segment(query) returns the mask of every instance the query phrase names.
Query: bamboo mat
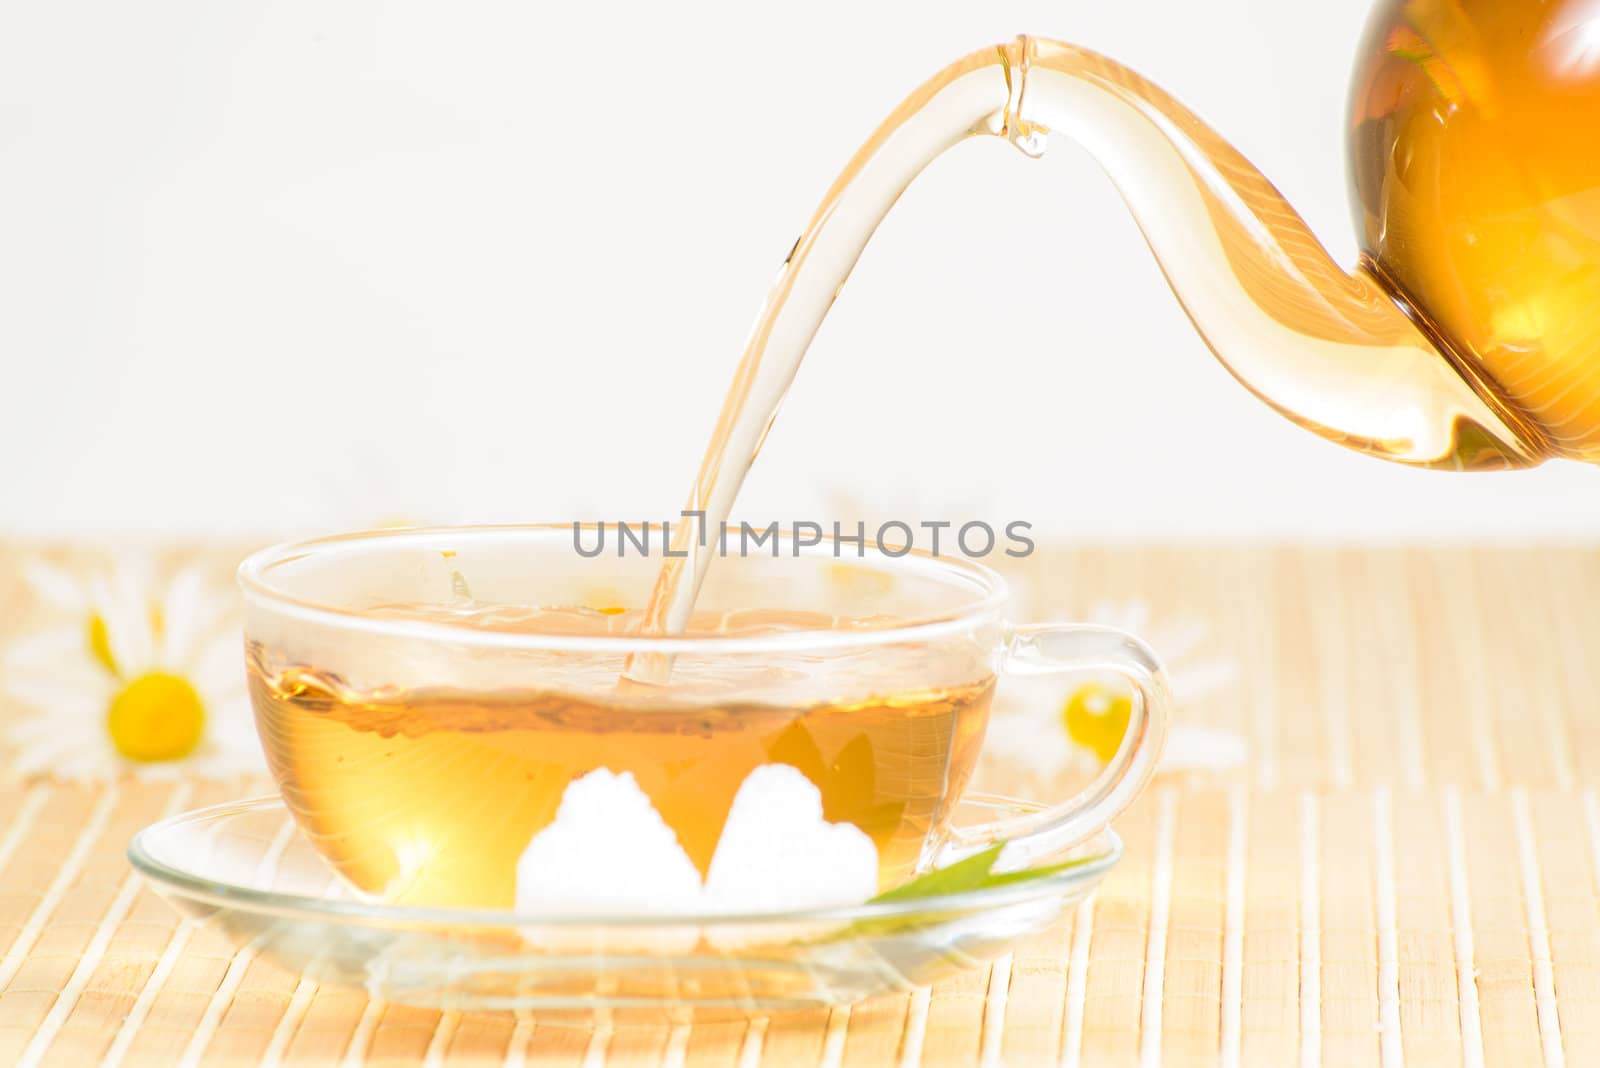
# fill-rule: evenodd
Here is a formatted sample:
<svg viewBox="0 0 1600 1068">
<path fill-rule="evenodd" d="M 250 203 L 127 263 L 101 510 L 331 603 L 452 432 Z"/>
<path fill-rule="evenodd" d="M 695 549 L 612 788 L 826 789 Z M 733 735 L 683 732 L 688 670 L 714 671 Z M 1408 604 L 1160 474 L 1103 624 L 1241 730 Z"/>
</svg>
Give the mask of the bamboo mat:
<svg viewBox="0 0 1600 1068">
<path fill-rule="evenodd" d="M 1208 620 L 1208 650 L 1242 665 L 1235 684 L 1182 707 L 1182 720 L 1239 731 L 1252 747 L 1243 770 L 1165 779 L 1118 823 L 1129 852 L 1100 893 L 1071 920 L 992 965 L 931 988 L 832 1011 L 673 1029 L 580 1030 L 509 1014 L 434 1012 L 368 1000 L 362 991 L 323 989 L 187 924 L 133 879 L 122 852 L 133 831 L 164 813 L 258 791 L 259 783 L 6 781 L 0 796 L 0 1064 L 205 1064 L 850 1065 L 1600 1065 L 1600 549 L 1522 547 L 1446 551 L 1307 548 L 1038 552 L 1016 576 L 1033 617 L 1081 615 L 1102 598 L 1148 600 L 1152 613 Z M 0 642 L 29 617 L 15 572 L 21 551 L 0 549 Z"/>
</svg>

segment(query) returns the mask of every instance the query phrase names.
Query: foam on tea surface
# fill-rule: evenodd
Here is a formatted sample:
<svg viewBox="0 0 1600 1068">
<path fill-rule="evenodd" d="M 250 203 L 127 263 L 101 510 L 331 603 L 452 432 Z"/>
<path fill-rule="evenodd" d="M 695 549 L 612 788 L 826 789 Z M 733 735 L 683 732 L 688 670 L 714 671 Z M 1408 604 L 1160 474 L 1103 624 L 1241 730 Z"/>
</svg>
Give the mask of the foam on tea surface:
<svg viewBox="0 0 1600 1068">
<path fill-rule="evenodd" d="M 533 837 L 553 821 L 569 783 L 599 768 L 632 776 L 703 877 L 709 869 L 736 793 L 754 769 L 774 763 L 795 768 L 819 789 L 826 821 L 857 826 L 878 848 L 881 887 L 908 877 L 946 821 L 974 766 L 994 685 L 987 660 L 911 644 L 875 645 L 856 654 L 767 653 L 746 657 L 679 657 L 670 686 L 616 688 L 621 656 L 543 651 L 526 654 L 527 686 L 482 689 L 364 685 L 254 643 L 248 655 L 251 692 L 270 767 L 297 821 L 341 874 L 359 889 L 398 902 L 510 908 L 515 902 L 516 866 Z M 390 606 L 373 614 L 444 621 L 469 630 L 572 635 L 622 633 L 635 622 L 625 615 L 589 609 L 474 605 L 450 607 Z M 883 626 L 883 620 L 832 620 L 807 614 L 754 611 L 692 621 L 691 632 L 746 636 L 801 629 Z M 956 683 L 906 688 L 908 680 L 959 679 Z"/>
</svg>

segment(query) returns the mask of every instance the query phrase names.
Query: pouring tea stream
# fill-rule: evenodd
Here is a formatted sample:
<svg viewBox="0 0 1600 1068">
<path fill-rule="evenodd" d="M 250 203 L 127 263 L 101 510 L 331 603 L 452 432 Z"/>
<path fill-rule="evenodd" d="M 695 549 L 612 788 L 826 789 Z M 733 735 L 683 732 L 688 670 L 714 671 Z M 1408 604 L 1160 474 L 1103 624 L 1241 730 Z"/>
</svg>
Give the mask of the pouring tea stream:
<svg viewBox="0 0 1600 1068">
<path fill-rule="evenodd" d="M 330 861 L 361 889 L 399 899 L 507 908 L 542 873 L 562 870 L 541 849 L 527 879 L 518 860 L 559 819 L 569 785 L 598 768 L 628 775 L 647 815 L 685 846 L 685 884 L 708 879 L 738 796 L 761 766 L 787 764 L 813 785 L 812 823 L 849 824 L 873 840 L 881 888 L 963 851 L 1001 845 L 1024 860 L 1074 846 L 1103 829 L 1154 774 L 1171 697 L 1156 655 L 1132 636 L 1068 622 L 1015 627 L 1000 615 L 1004 584 L 980 566 L 861 547 L 860 570 L 884 579 L 864 601 L 838 581 L 839 547 L 777 536 L 772 558 L 727 560 L 701 591 L 714 552 L 705 530 L 721 528 L 814 334 L 880 221 L 925 166 L 967 137 L 1002 137 L 1032 157 L 1063 136 L 1086 148 L 1121 192 L 1178 298 L 1219 361 L 1255 395 L 1298 424 L 1353 449 L 1409 465 L 1469 471 L 1529 466 L 1554 456 L 1600 461 L 1600 361 L 1592 312 L 1600 297 L 1600 168 L 1588 149 L 1546 135 L 1555 94 L 1594 104 L 1593 79 L 1557 86 L 1506 55 L 1550 37 L 1543 9 L 1482 33 L 1458 7 L 1436 17 L 1427 6 L 1380 9 L 1356 81 L 1352 159 L 1365 252 L 1352 272 L 1338 266 L 1269 182 L 1211 129 L 1160 89 L 1111 59 L 1071 45 L 1027 37 L 972 53 L 939 72 L 896 109 L 851 160 L 792 249 L 748 341 L 686 506 L 704 521 L 673 526 L 672 556 L 573 561 L 567 528 L 459 528 L 326 539 L 264 551 L 242 566 L 257 724 L 287 805 Z M 960 837 L 949 821 L 976 760 L 997 675 L 1116 672 L 1136 698 L 1121 744 L 1099 778 L 1077 796 Z M 630 606 L 593 606 L 590 590 L 633 589 Z"/>
<path fill-rule="evenodd" d="M 970 137 L 999 136 L 1036 157 L 1056 138 L 1068 138 L 1093 156 L 1122 196 L 1186 313 L 1219 362 L 1256 397 L 1300 426 L 1356 451 L 1412 466 L 1469 471 L 1530 467 L 1555 456 L 1600 462 L 1600 152 L 1570 136 L 1573 114 L 1600 115 L 1600 65 L 1587 69 L 1559 10 L 1522 3 L 1446 7 L 1391 0 L 1373 12 L 1356 70 L 1350 105 L 1351 180 L 1363 251 L 1353 270 L 1340 267 L 1271 183 L 1230 144 L 1164 90 L 1107 56 L 1057 41 L 1028 37 L 966 55 L 920 86 L 879 126 L 839 175 L 789 254 L 749 337 L 684 510 L 704 513 L 703 523 L 680 525 L 643 618 L 645 634 L 681 631 L 712 557 L 703 534 L 726 517 L 815 333 L 879 223 L 918 174 L 945 151 Z M 629 678 L 664 681 L 666 663 L 632 662 Z"/>
</svg>

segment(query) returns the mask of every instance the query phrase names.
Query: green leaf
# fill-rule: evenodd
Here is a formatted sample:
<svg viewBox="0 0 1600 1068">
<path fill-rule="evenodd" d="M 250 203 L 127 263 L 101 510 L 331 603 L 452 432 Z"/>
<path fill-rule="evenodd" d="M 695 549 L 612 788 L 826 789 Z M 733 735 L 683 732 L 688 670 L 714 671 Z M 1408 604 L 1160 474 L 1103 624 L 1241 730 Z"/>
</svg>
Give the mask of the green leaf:
<svg viewBox="0 0 1600 1068">
<path fill-rule="evenodd" d="M 982 887 L 991 876 L 992 868 L 1004 846 L 1003 841 L 954 863 L 927 873 L 870 899 L 869 904 L 888 903 L 962 892 Z"/>
<path fill-rule="evenodd" d="M 1005 842 L 999 842 L 975 854 L 911 880 L 871 899 L 868 904 L 892 903 L 975 891 L 1043 878 L 1086 864 L 1098 857 L 1079 858 L 1041 867 L 1007 872 L 994 872 L 993 867 L 1004 847 Z"/>
<path fill-rule="evenodd" d="M 1037 880 L 1102 859 L 1098 856 L 1079 858 L 1041 867 L 1007 872 L 994 872 L 993 868 L 1006 843 L 999 842 L 959 861 L 927 873 L 870 899 L 867 904 L 897 903 L 935 898 Z M 820 941 L 833 942 L 856 938 L 888 936 L 938 923 L 957 913 L 912 913 L 907 915 L 868 918 L 854 921 Z"/>
</svg>

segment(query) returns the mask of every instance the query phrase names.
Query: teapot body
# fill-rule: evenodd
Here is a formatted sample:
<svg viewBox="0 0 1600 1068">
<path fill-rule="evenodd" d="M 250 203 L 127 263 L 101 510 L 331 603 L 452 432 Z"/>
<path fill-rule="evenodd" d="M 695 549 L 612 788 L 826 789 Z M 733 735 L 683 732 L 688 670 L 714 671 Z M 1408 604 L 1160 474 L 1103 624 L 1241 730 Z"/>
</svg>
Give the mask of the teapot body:
<svg viewBox="0 0 1600 1068">
<path fill-rule="evenodd" d="M 1354 71 L 1348 131 L 1353 205 L 1366 268 L 1435 335 L 1462 372 L 1523 419 L 1531 451 L 1600 462 L 1600 9 L 1588 1 L 1384 0 L 1372 14 Z"/>
</svg>

